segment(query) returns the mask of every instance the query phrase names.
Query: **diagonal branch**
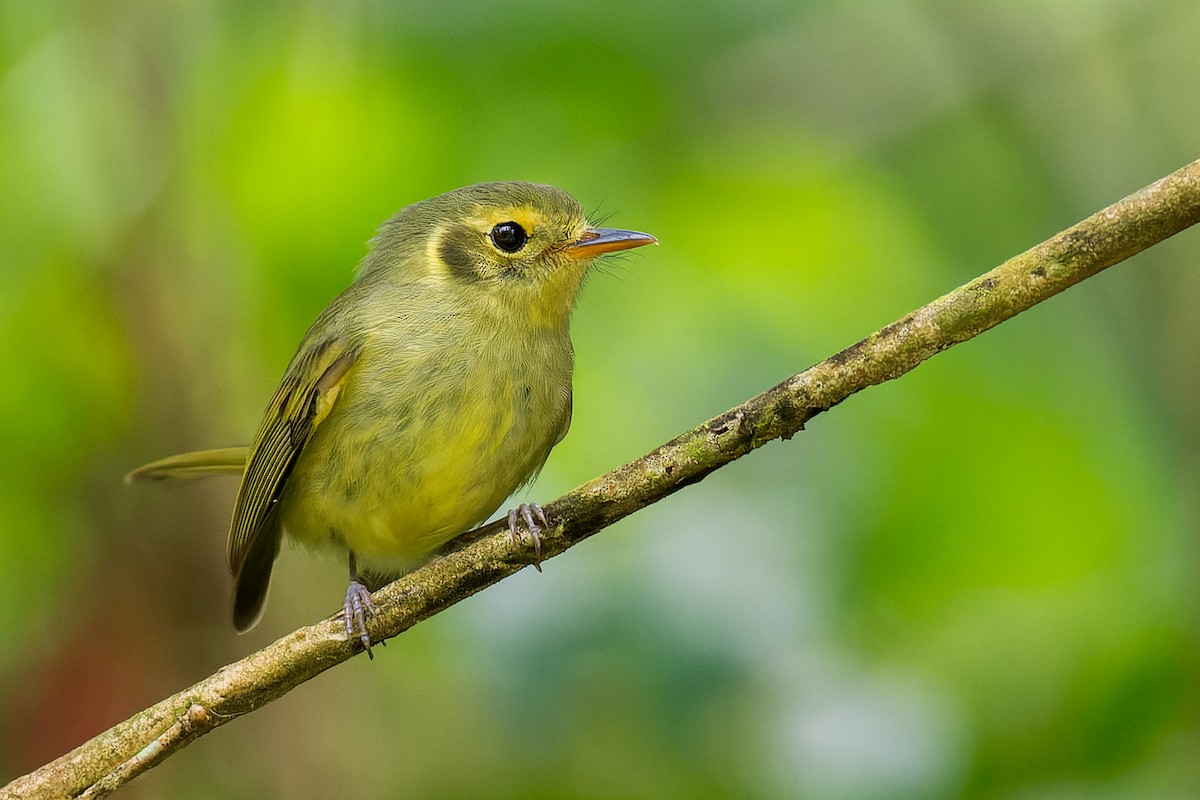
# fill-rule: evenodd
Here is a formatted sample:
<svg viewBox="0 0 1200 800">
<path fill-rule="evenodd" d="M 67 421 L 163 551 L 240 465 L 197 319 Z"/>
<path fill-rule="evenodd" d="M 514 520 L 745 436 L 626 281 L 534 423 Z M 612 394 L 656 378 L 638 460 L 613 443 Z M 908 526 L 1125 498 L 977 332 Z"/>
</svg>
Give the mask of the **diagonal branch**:
<svg viewBox="0 0 1200 800">
<path fill-rule="evenodd" d="M 555 527 L 543 535 L 543 558 L 553 557 L 619 519 L 674 492 L 775 438 L 789 439 L 813 417 L 867 387 L 899 377 L 938 352 L 973 337 L 1065 289 L 1200 221 L 1200 161 L 1196 161 L 1096 214 L 767 391 L 673 439 L 647 455 L 575 489 L 544 507 Z M 356 651 L 345 641 L 344 626 L 331 618 L 295 632 L 119 724 L 58 759 L 0 789 L 0 798 L 102 797 L 210 730 L 264 705 L 325 670 L 352 657 Z M 432 563 L 375 594 L 380 611 L 370 625 L 373 640 L 389 638 L 528 565 L 530 553 L 512 543 L 500 524 L 492 524 L 457 539 Z"/>
</svg>

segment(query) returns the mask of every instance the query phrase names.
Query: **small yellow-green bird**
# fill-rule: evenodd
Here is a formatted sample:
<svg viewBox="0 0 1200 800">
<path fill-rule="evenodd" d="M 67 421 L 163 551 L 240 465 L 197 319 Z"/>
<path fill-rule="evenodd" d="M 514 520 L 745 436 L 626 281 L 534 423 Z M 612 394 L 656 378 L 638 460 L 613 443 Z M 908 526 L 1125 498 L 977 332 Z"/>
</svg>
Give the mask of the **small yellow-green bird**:
<svg viewBox="0 0 1200 800">
<path fill-rule="evenodd" d="M 498 182 L 468 186 L 404 208 L 381 227 L 352 284 L 321 313 L 303 339 L 267 409 L 250 446 L 183 454 L 149 464 L 129 474 L 131 479 L 187 478 L 234 472 L 242 474 L 227 544 L 227 561 L 234 578 L 233 624 L 239 632 L 252 628 L 262 615 L 273 565 L 285 533 L 304 545 L 348 551 L 350 580 L 343 609 L 348 639 L 358 638 L 370 653 L 365 619 L 375 611 L 366 585 L 415 568 L 443 543 L 487 518 L 515 490 L 532 479 L 567 431 L 571 420 L 573 355 L 568 323 L 585 272 L 598 256 L 657 242 L 652 235 L 592 226 L 573 197 L 555 187 L 522 182 Z M 522 504 L 507 515 L 513 538 L 522 519 L 536 547 L 545 516 L 537 504 Z"/>
</svg>

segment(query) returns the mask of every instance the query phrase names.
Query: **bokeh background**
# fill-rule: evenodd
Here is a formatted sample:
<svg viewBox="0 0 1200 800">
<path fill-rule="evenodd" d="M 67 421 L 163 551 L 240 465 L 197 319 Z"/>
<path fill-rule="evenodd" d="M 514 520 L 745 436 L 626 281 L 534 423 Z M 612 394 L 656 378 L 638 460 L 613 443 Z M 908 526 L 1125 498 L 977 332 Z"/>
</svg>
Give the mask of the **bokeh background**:
<svg viewBox="0 0 1200 800">
<path fill-rule="evenodd" d="M 663 246 L 620 260 L 591 279 L 574 318 L 578 360 L 574 428 L 525 499 L 545 501 L 796 372 L 1200 154 L 1200 10 L 1193 0 L 806 2 L 398 2 L 262 3 L 10 0 L 0 5 L 0 711 L 0 783 L 28 771 L 171 692 L 338 607 L 345 566 L 284 549 L 265 620 L 244 638 L 231 632 L 222 550 L 235 482 L 126 488 L 120 476 L 143 461 L 182 450 L 245 442 L 307 323 L 347 282 L 377 224 L 403 205 L 472 181 L 520 178 L 562 185 L 614 224 L 655 232 Z M 1168 798 L 1200 795 L 1200 231 L 1191 231 L 824 415 L 790 443 L 775 443 L 551 561 L 540 576 L 529 569 L 405 634 L 370 662 L 360 657 L 199 741 L 123 791 L 127 797 L 866 798 Z"/>
</svg>

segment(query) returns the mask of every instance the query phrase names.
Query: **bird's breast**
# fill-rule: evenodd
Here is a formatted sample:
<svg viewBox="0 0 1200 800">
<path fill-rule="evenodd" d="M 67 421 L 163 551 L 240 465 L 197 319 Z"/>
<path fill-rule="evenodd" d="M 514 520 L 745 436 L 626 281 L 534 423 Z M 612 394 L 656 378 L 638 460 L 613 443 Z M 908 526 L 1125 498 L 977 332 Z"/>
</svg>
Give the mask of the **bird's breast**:
<svg viewBox="0 0 1200 800">
<path fill-rule="evenodd" d="M 444 542 L 490 515 L 511 493 L 537 473 L 569 419 L 572 365 L 571 345 L 566 335 L 519 338 L 469 337 L 453 340 L 383 333 L 367 342 L 333 409 L 308 442 L 288 480 L 282 500 L 284 526 L 293 537 L 310 544 L 331 543 L 353 549 L 363 562 L 393 569 L 410 567 Z"/>
</svg>

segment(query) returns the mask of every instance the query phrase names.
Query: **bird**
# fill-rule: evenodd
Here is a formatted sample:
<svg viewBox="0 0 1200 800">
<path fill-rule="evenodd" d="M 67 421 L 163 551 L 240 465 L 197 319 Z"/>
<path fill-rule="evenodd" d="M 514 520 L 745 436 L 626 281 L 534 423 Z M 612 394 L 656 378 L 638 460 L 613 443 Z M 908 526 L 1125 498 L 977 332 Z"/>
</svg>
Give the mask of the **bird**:
<svg viewBox="0 0 1200 800">
<path fill-rule="evenodd" d="M 600 256 L 658 243 L 649 233 L 593 226 L 574 197 L 554 186 L 510 180 L 466 186 L 405 207 L 380 226 L 349 285 L 313 321 L 287 367 L 249 445 L 180 454 L 147 464 L 126 475 L 129 481 L 185 479 L 224 474 L 240 474 L 225 553 L 234 584 L 232 618 L 237 632 L 249 631 L 263 615 L 274 563 L 285 537 L 310 548 L 347 553 L 349 582 L 341 612 L 348 641 L 372 654 L 367 620 L 377 612 L 369 591 L 423 564 L 442 544 L 490 517 L 511 494 L 534 478 L 571 424 L 574 354 L 568 324 L 586 273 Z M 508 530 L 516 542 L 523 524 L 540 559 L 540 532 L 549 524 L 540 505 L 524 502 L 508 512 Z"/>
</svg>

